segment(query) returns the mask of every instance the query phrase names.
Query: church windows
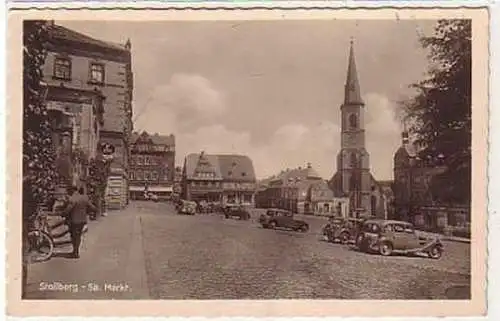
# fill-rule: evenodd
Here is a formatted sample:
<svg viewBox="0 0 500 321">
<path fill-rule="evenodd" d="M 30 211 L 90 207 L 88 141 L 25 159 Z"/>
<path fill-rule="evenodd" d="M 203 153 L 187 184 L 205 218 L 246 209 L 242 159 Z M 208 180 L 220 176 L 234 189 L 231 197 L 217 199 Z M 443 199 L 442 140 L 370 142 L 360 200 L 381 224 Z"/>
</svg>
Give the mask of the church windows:
<svg viewBox="0 0 500 321">
<path fill-rule="evenodd" d="M 376 196 L 372 195 L 371 198 L 371 214 L 372 216 L 376 216 L 377 206 L 377 200 Z"/>
<path fill-rule="evenodd" d="M 355 114 L 350 114 L 349 117 L 349 127 L 352 129 L 356 129 L 358 126 L 358 122 L 357 115 Z"/>
<path fill-rule="evenodd" d="M 352 153 L 350 157 L 350 163 L 352 168 L 357 168 L 358 166 L 358 161 L 356 153 Z"/>
</svg>

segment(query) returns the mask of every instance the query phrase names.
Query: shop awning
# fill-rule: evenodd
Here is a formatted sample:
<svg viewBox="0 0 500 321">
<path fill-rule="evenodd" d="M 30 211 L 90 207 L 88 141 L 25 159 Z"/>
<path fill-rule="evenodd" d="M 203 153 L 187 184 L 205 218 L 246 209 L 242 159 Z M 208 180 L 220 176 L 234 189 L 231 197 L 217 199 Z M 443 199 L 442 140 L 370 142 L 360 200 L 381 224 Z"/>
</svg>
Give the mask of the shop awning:
<svg viewBox="0 0 500 321">
<path fill-rule="evenodd" d="M 173 192 L 173 187 L 171 186 L 149 186 L 148 189 L 149 192 Z M 129 191 L 139 192 L 143 192 L 145 191 L 145 187 L 143 186 L 130 186 L 129 189 Z"/>
<path fill-rule="evenodd" d="M 147 189 L 151 192 L 173 192 L 173 187 L 171 186 L 151 186 Z"/>
</svg>

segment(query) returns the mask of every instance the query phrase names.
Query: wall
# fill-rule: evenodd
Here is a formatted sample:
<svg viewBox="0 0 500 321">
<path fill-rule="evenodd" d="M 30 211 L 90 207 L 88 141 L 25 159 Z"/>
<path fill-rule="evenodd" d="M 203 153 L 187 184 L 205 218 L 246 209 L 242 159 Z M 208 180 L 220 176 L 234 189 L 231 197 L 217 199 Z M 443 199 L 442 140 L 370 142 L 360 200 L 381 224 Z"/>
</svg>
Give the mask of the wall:
<svg viewBox="0 0 500 321">
<path fill-rule="evenodd" d="M 107 60 L 69 55 L 61 56 L 59 53 L 49 52 L 43 68 L 44 78 L 48 85 L 58 85 L 63 83 L 65 87 L 82 89 L 91 91 L 98 87 L 106 98 L 104 102 L 104 123 L 103 130 L 110 131 L 123 132 L 123 128 L 127 125 L 126 104 L 131 103 L 127 101 L 126 64 Z M 53 79 L 54 71 L 54 62 L 56 57 L 68 57 L 71 61 L 71 80 L 67 80 Z M 105 68 L 104 85 L 99 85 L 89 83 L 90 71 L 90 64 L 94 62 L 104 64 Z"/>
</svg>

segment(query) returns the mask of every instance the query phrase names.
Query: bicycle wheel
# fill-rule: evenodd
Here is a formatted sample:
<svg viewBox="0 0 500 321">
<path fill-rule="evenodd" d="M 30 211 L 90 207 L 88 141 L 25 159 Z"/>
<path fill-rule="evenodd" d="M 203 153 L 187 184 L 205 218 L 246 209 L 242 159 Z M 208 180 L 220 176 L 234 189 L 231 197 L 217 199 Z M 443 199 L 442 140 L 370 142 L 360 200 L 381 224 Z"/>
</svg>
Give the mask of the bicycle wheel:
<svg viewBox="0 0 500 321">
<path fill-rule="evenodd" d="M 46 232 L 39 230 L 33 230 L 28 233 L 29 249 L 29 254 L 31 259 L 36 262 L 39 261 L 43 261 L 47 260 L 52 256 L 54 249 L 54 242 L 51 236 Z"/>
</svg>

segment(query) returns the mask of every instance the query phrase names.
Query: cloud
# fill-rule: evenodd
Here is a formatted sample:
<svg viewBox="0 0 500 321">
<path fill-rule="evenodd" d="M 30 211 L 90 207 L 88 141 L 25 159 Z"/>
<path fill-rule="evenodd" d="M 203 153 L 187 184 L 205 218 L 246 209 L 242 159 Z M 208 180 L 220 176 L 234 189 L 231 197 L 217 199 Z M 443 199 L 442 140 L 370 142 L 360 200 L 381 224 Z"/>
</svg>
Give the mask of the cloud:
<svg viewBox="0 0 500 321">
<path fill-rule="evenodd" d="M 336 153 L 338 152 L 340 129 L 332 123 L 322 123 L 310 128 L 300 123 L 291 123 L 278 127 L 266 143 L 258 145 L 252 143 L 250 132 L 231 130 L 220 124 L 212 125 L 199 128 L 191 133 L 182 133 L 177 136 L 177 163 L 182 163 L 185 155 L 203 150 L 208 153 L 217 154 L 225 154 L 234 153 L 247 155 L 252 158 L 257 176 L 263 178 L 277 173 L 285 168 L 293 168 L 306 165 L 309 161 L 324 178 L 330 178 L 335 168 Z"/>
<path fill-rule="evenodd" d="M 227 109 L 224 96 L 220 91 L 216 89 L 208 79 L 200 75 L 194 74 L 185 74 L 181 73 L 172 75 L 168 83 L 156 86 L 153 90 L 147 104 L 136 112 L 136 117 L 141 119 L 136 122 L 140 125 L 144 122 L 147 126 L 148 130 L 153 131 L 164 132 L 167 126 L 169 127 L 168 131 L 183 132 L 188 132 L 205 125 L 215 123 L 221 115 L 225 113 Z"/>
<path fill-rule="evenodd" d="M 401 129 L 401 124 L 397 119 L 397 108 L 395 104 L 388 99 L 385 95 L 377 93 L 370 93 L 365 96 L 366 110 L 365 124 L 366 126 L 366 144 L 370 157 L 372 172 L 377 179 L 390 179 L 393 175 L 393 155 L 401 143 L 400 137 Z"/>
</svg>

